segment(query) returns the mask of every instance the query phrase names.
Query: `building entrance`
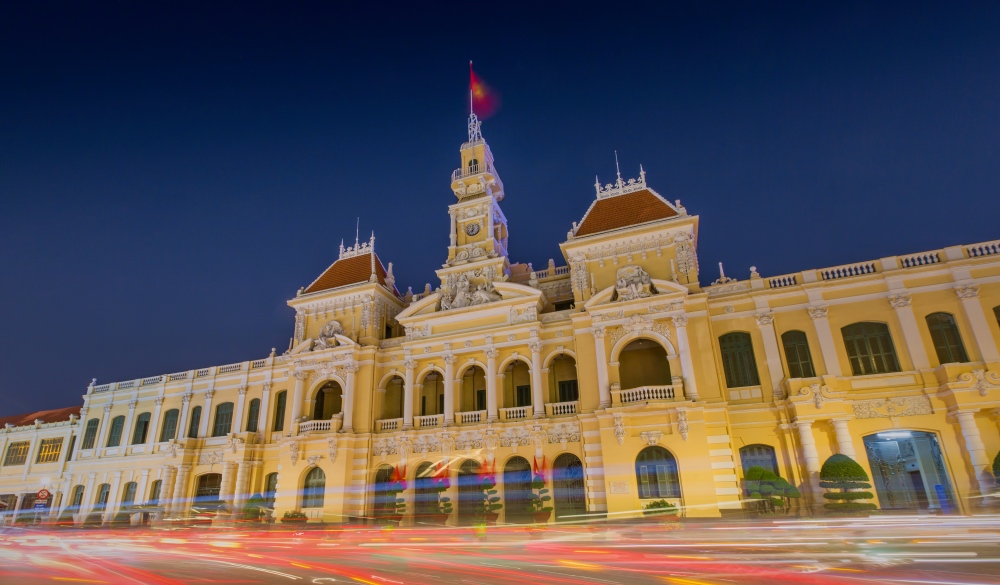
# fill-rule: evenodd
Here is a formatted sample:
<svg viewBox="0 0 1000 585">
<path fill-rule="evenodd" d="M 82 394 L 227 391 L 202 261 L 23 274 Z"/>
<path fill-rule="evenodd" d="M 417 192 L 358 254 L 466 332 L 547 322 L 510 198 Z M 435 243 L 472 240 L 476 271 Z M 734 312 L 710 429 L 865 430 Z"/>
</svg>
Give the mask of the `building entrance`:
<svg viewBox="0 0 1000 585">
<path fill-rule="evenodd" d="M 887 431 L 865 437 L 864 441 L 880 506 L 884 510 L 940 510 L 946 513 L 955 512 L 955 506 L 952 490 L 937 437 L 930 433 L 915 431 Z"/>
</svg>

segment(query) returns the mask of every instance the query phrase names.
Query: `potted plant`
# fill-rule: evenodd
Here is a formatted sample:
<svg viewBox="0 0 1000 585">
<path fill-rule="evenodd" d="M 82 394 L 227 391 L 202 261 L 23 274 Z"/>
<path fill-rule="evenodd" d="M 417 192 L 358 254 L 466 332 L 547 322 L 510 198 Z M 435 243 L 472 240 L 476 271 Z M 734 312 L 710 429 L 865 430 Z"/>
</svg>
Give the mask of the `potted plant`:
<svg viewBox="0 0 1000 585">
<path fill-rule="evenodd" d="M 544 477 L 540 474 L 533 474 L 531 485 L 532 493 L 530 504 L 533 521 L 537 524 L 543 524 L 547 523 L 553 511 L 553 507 L 546 504 L 553 499 L 549 494 L 549 490 L 545 487 Z"/>
<path fill-rule="evenodd" d="M 678 509 L 675 504 L 670 503 L 663 499 L 647 502 L 643 507 L 643 513 L 644 517 L 652 519 L 655 523 L 666 522 L 675 522 L 679 521 Z"/>
<path fill-rule="evenodd" d="M 496 482 L 494 476 L 490 474 L 485 474 L 481 482 L 482 498 L 479 508 L 476 513 L 476 524 L 482 526 L 495 525 L 499 515 L 499 511 L 503 506 L 500 502 L 500 498 L 496 489 Z"/>
<path fill-rule="evenodd" d="M 837 514 L 848 514 L 871 511 L 878 508 L 874 503 L 860 501 L 873 499 L 874 495 L 866 490 L 872 487 L 867 474 L 864 470 L 854 459 L 842 454 L 834 454 L 823 463 L 820 473 L 820 487 L 835 491 L 829 491 L 823 494 L 824 499 L 831 500 L 823 506 L 827 509 Z"/>
<path fill-rule="evenodd" d="M 302 512 L 298 510 L 294 510 L 292 511 L 286 511 L 283 516 L 281 522 L 284 524 L 305 524 L 308 520 L 307 516 Z"/>
<path fill-rule="evenodd" d="M 437 477 L 433 479 L 432 490 L 437 494 L 436 513 L 430 515 L 432 523 L 439 525 L 445 525 L 453 509 L 450 497 L 442 495 L 450 486 L 449 478 L 445 477 Z"/>
</svg>

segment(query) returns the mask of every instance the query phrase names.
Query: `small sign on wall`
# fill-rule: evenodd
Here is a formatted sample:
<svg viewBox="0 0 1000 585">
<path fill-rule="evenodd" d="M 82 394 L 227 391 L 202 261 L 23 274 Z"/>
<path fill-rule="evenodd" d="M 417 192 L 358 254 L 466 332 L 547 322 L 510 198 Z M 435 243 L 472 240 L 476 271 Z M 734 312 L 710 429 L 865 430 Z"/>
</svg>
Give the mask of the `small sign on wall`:
<svg viewBox="0 0 1000 585">
<path fill-rule="evenodd" d="M 611 481 L 610 484 L 610 494 L 629 494 L 629 483 L 626 481 Z"/>
</svg>

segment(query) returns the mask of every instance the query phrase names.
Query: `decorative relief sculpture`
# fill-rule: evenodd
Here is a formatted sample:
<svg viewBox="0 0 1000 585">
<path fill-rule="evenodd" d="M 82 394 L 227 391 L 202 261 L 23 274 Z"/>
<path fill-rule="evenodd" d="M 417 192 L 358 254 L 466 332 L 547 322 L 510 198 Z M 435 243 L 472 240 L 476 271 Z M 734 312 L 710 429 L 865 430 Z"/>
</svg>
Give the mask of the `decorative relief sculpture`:
<svg viewBox="0 0 1000 585">
<path fill-rule="evenodd" d="M 648 446 L 655 446 L 659 441 L 663 433 L 660 431 L 644 431 L 640 433 L 640 437 L 646 442 Z"/>
<path fill-rule="evenodd" d="M 630 265 L 617 270 L 615 292 L 611 301 L 628 301 L 651 296 L 658 293 L 649 275 L 640 266 Z"/>
<path fill-rule="evenodd" d="M 956 294 L 961 299 L 969 299 L 978 297 L 979 293 L 979 286 L 974 284 L 969 284 L 965 285 L 960 285 L 955 287 Z"/>
<path fill-rule="evenodd" d="M 204 452 L 199 455 L 198 462 L 199 465 L 209 465 L 210 467 L 220 463 L 223 461 L 223 452 Z"/>
<path fill-rule="evenodd" d="M 297 463 L 299 456 L 299 443 L 296 439 L 289 442 L 289 448 L 291 461 L 293 466 Z"/>
<path fill-rule="evenodd" d="M 688 440 L 689 428 L 688 418 L 686 410 L 681 409 L 677 411 L 678 431 L 684 441 Z"/>
<path fill-rule="evenodd" d="M 413 452 L 425 455 L 430 452 L 435 452 L 441 449 L 440 441 L 436 436 L 424 434 L 419 436 L 413 441 L 412 446 Z"/>
<path fill-rule="evenodd" d="M 508 317 L 508 324 L 516 324 L 537 321 L 537 311 L 535 307 L 528 307 L 519 312 L 511 306 Z"/>
<path fill-rule="evenodd" d="M 548 430 L 549 443 L 579 442 L 580 438 L 580 426 L 576 423 L 558 423 Z"/>
<path fill-rule="evenodd" d="M 995 372 L 987 372 L 983 369 L 978 369 L 959 375 L 958 379 L 963 382 L 971 382 L 975 381 L 974 387 L 979 391 L 980 396 L 985 397 L 987 396 L 989 388 L 1000 386 L 1000 376 Z"/>
<path fill-rule="evenodd" d="M 381 438 L 375 441 L 373 448 L 374 454 L 377 456 L 382 456 L 383 460 L 387 454 L 396 454 L 397 452 L 396 442 L 393 439 Z"/>
<path fill-rule="evenodd" d="M 820 319 L 827 318 L 828 310 L 827 306 L 823 305 L 816 305 L 818 306 L 807 307 L 807 311 L 809 315 L 812 319 Z"/>
<path fill-rule="evenodd" d="M 336 338 L 336 335 L 344 335 L 344 331 L 342 326 L 337 320 L 333 319 L 324 324 L 317 339 L 313 342 L 313 351 L 318 351 L 339 346 L 339 342 Z"/>
<path fill-rule="evenodd" d="M 830 399 L 834 397 L 829 387 L 818 383 L 813 384 L 800 388 L 799 393 L 800 396 L 811 397 L 817 409 L 822 409 L 823 404 L 825 399 Z"/>
<path fill-rule="evenodd" d="M 614 433 L 619 445 L 623 445 L 626 432 L 622 413 L 614 413 Z"/>
<path fill-rule="evenodd" d="M 405 335 L 407 341 L 424 338 L 430 336 L 431 332 L 431 327 L 429 323 L 426 323 L 421 326 L 417 327 L 410 325 L 405 325 Z"/>
<path fill-rule="evenodd" d="M 893 308 L 902 308 L 911 306 L 911 295 L 906 292 L 892 295 L 888 297 L 890 304 Z"/>
<path fill-rule="evenodd" d="M 631 316 L 629 320 L 624 326 L 614 328 L 610 336 L 610 342 L 613 347 L 624 335 L 631 333 L 641 333 L 647 331 L 651 331 L 669 339 L 671 334 L 665 323 L 654 322 L 651 317 L 636 314 Z"/>
<path fill-rule="evenodd" d="M 455 448 L 462 450 L 481 449 L 483 446 L 483 436 L 481 432 L 477 431 L 461 431 L 455 439 Z"/>
<path fill-rule="evenodd" d="M 680 273 L 685 274 L 698 271 L 698 263 L 691 236 L 686 232 L 680 232 L 674 236 L 673 241 L 676 247 L 677 268 Z"/>
<path fill-rule="evenodd" d="M 774 315 L 773 312 L 769 312 L 765 313 L 760 313 L 755 315 L 755 319 L 758 326 L 761 327 L 771 325 L 773 324 Z"/>
<path fill-rule="evenodd" d="M 614 320 L 624 318 L 624 309 L 618 311 L 612 312 L 600 313 L 596 313 L 592 314 L 592 322 L 601 322 Z"/>
<path fill-rule="evenodd" d="M 338 451 L 338 439 L 336 437 L 328 439 L 329 459 L 331 463 L 335 462 L 337 457 Z"/>
<path fill-rule="evenodd" d="M 319 460 L 322 458 L 322 455 L 313 455 L 306 458 L 307 468 L 312 468 L 317 466 Z"/>
<path fill-rule="evenodd" d="M 233 454 L 236 454 L 245 441 L 241 438 L 234 436 L 230 436 L 226 444 L 227 447 L 231 449 Z"/>
<path fill-rule="evenodd" d="M 528 430 L 522 427 L 510 427 L 500 434 L 500 445 L 504 447 L 513 447 L 515 454 L 517 446 L 528 446 L 532 440 Z"/>
<path fill-rule="evenodd" d="M 858 419 L 881 418 L 911 416 L 933 414 L 933 409 L 929 399 L 924 396 L 916 396 L 912 397 L 902 397 L 857 401 L 853 403 L 854 416 Z"/>
</svg>

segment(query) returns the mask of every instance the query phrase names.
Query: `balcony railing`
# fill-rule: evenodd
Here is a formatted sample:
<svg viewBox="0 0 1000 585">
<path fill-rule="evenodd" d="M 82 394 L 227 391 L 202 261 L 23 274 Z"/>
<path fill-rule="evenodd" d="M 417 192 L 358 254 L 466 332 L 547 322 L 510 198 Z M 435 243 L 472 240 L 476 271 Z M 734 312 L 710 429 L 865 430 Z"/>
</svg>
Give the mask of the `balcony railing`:
<svg viewBox="0 0 1000 585">
<path fill-rule="evenodd" d="M 546 414 L 551 417 L 556 416 L 577 415 L 579 411 L 579 401 L 567 401 L 569 402 L 550 403 L 546 404 Z"/>
<path fill-rule="evenodd" d="M 527 419 L 529 416 L 530 406 L 522 406 L 518 407 L 502 408 L 500 409 L 501 418 L 508 421 L 513 420 L 518 420 Z"/>
<path fill-rule="evenodd" d="M 438 427 L 443 426 L 444 415 L 426 415 L 414 417 L 415 425 L 419 429 Z"/>
<path fill-rule="evenodd" d="M 483 410 L 482 411 L 462 412 L 456 413 L 456 416 L 459 422 L 463 424 L 468 424 L 481 423 L 485 421 L 487 411 Z"/>
<path fill-rule="evenodd" d="M 457 169 L 452 173 L 452 181 L 472 176 L 483 173 L 489 173 L 494 174 L 495 172 L 491 165 L 484 163 L 469 165 L 465 167 Z"/>
<path fill-rule="evenodd" d="M 314 420 L 303 422 L 298 425 L 298 434 L 301 435 L 307 433 L 324 433 L 339 432 L 341 425 L 341 419 L 339 415 L 327 420 Z"/>
<path fill-rule="evenodd" d="M 674 400 L 675 396 L 675 387 L 671 385 L 663 386 L 643 386 L 626 390 L 614 389 L 612 391 L 614 401 L 620 404 L 627 404 L 639 402 Z"/>
<path fill-rule="evenodd" d="M 403 418 L 397 418 L 395 419 L 385 419 L 376 421 L 376 430 L 380 432 L 393 431 L 401 429 L 403 425 Z"/>
</svg>

